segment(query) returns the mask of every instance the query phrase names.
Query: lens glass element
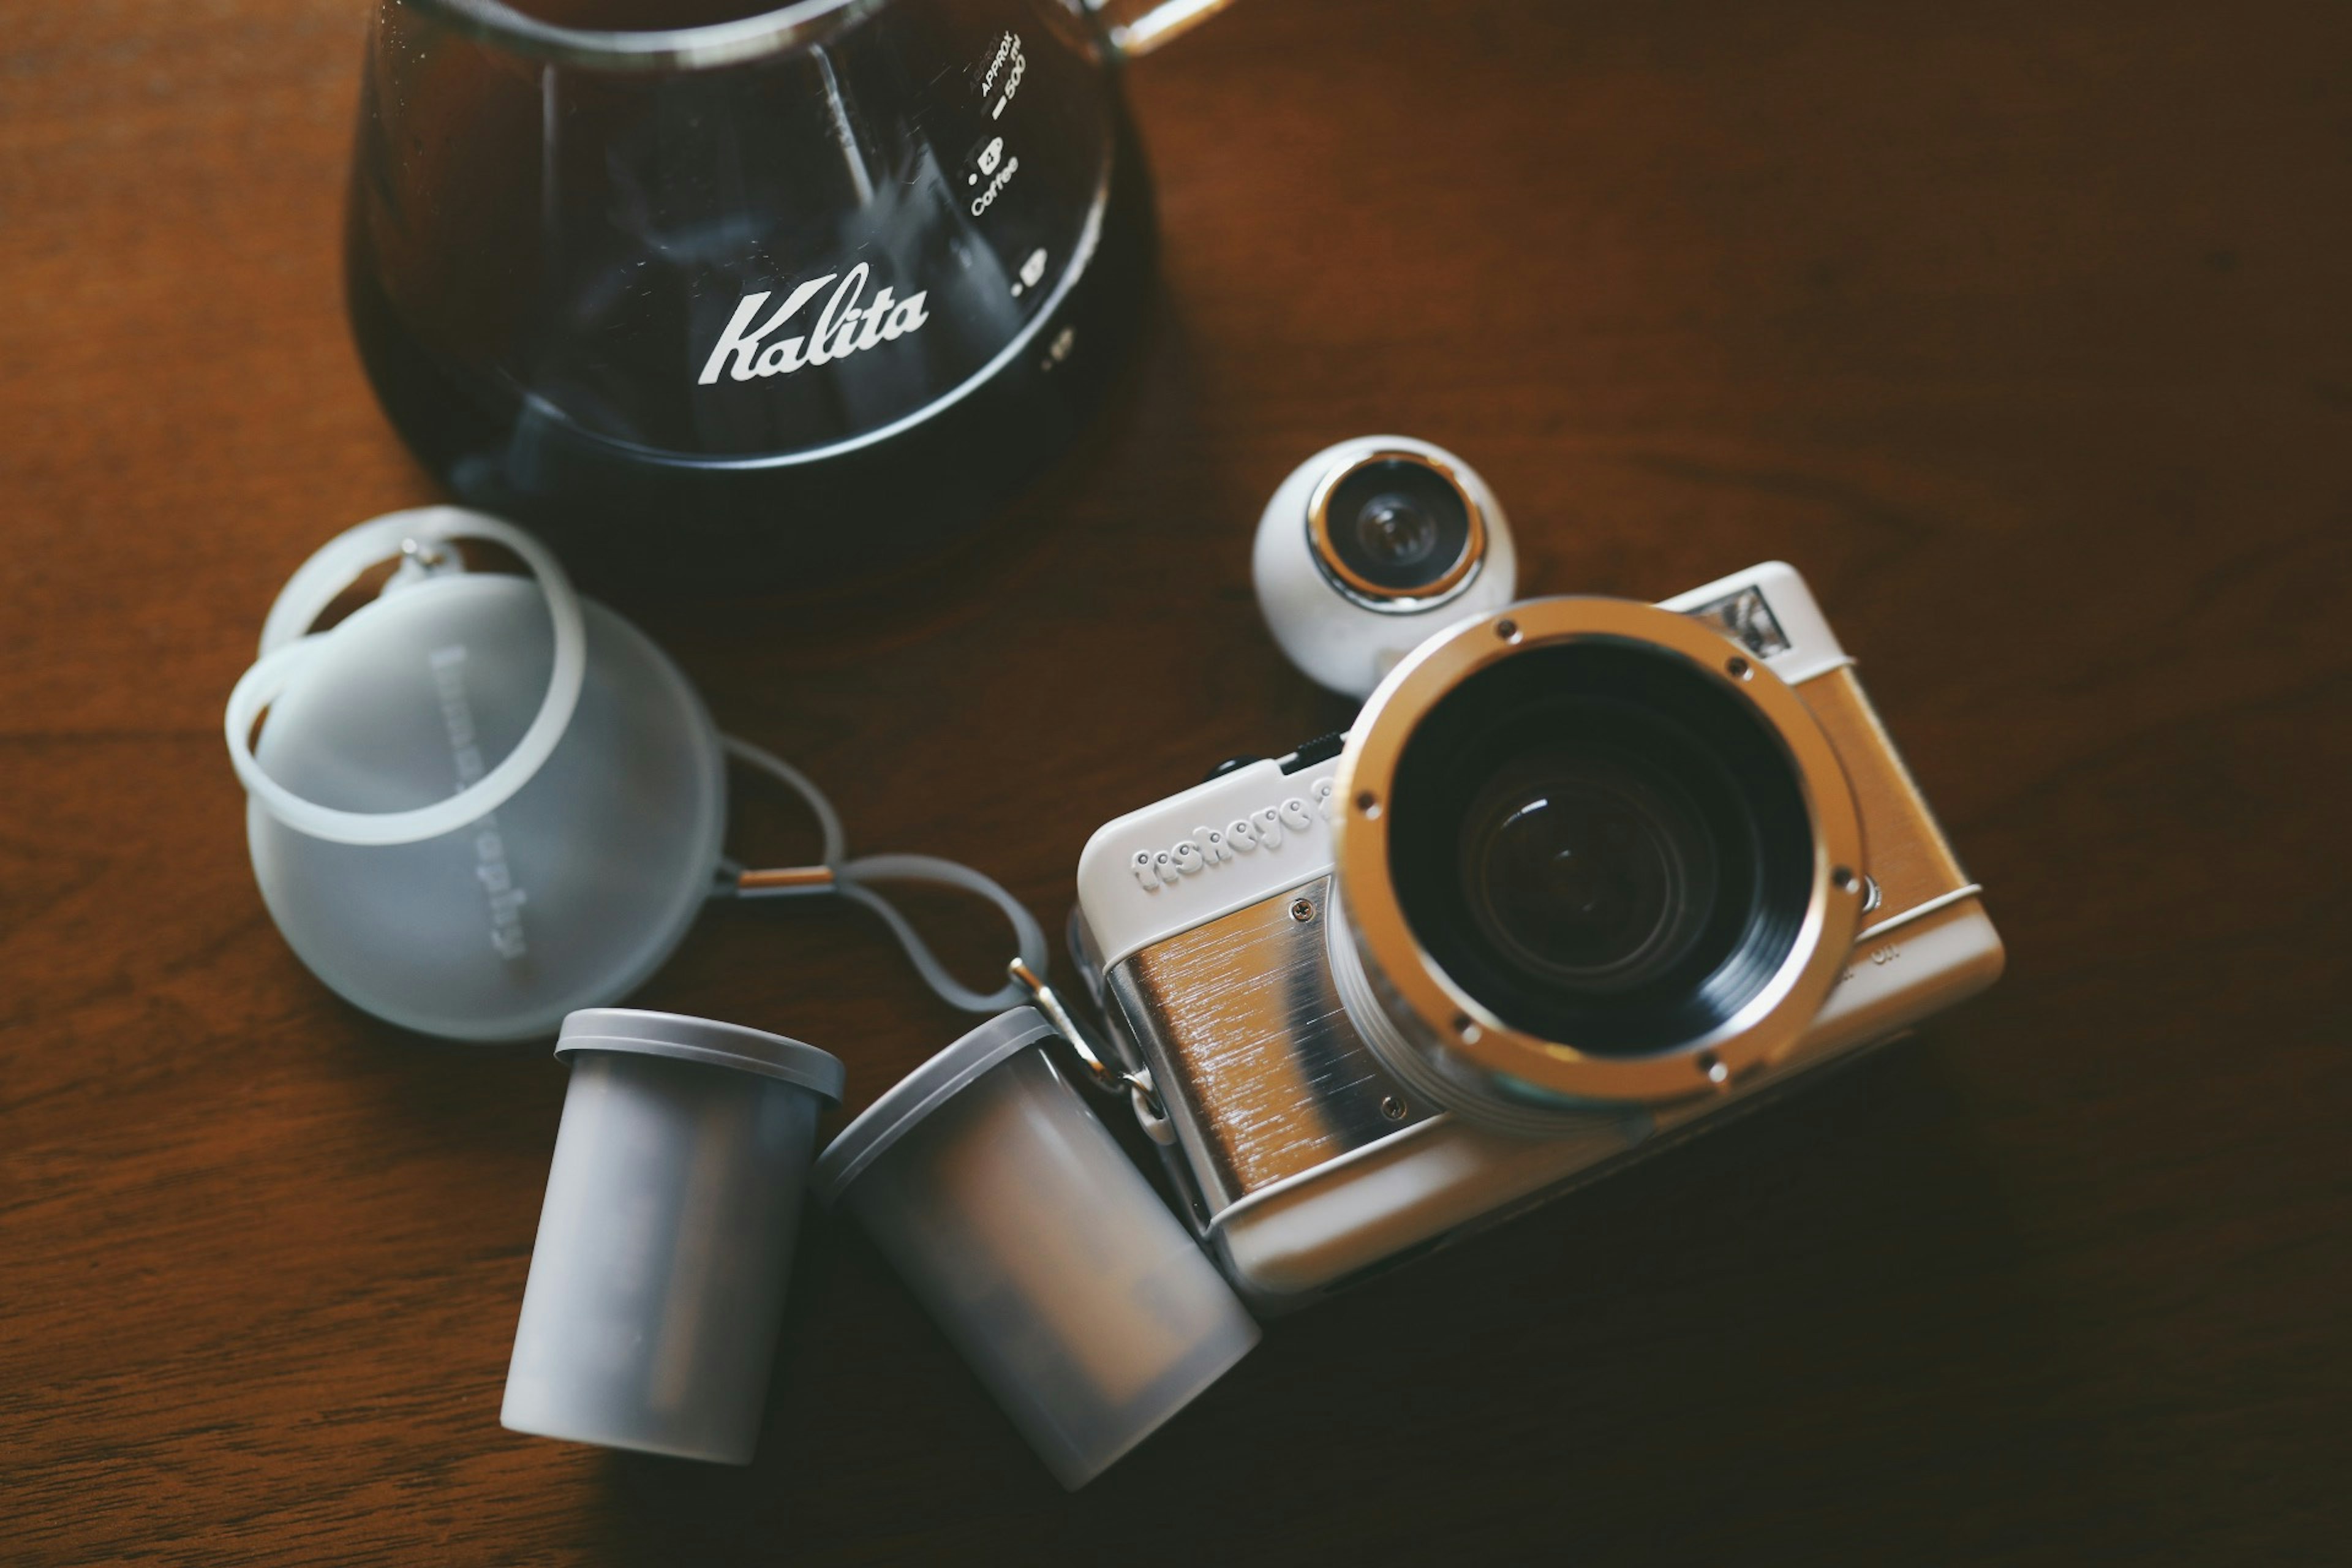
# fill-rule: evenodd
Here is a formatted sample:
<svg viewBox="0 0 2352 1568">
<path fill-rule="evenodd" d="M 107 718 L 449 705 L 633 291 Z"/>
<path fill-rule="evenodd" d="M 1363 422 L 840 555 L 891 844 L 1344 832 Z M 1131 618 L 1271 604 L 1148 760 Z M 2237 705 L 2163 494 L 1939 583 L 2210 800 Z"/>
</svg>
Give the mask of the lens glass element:
<svg viewBox="0 0 2352 1568">
<path fill-rule="evenodd" d="M 1402 571 L 1423 566 L 1436 551 L 1440 531 L 1434 520 L 1408 496 L 1384 492 L 1365 504 L 1358 512 L 1355 525 L 1358 545 L 1367 559 L 1386 568 Z"/>
<path fill-rule="evenodd" d="M 1417 942 L 1435 967 L 1512 1028 L 1596 1055 L 1634 1056 L 1677 1048 L 1718 1028 L 1767 987 L 1792 950 L 1814 891 L 1811 818 L 1791 759 L 1764 719 L 1710 672 L 1657 645 L 1595 638 L 1517 651 L 1465 680 L 1423 716 L 1400 756 L 1386 815 L 1394 893 Z"/>
<path fill-rule="evenodd" d="M 1716 898 L 1717 848 L 1697 807 L 1674 779 L 1633 753 L 1581 752 L 1563 745 L 1515 762 L 1478 795 L 1464 820 L 1459 859 L 1469 915 L 1496 949 L 1527 973 L 1596 993 L 1634 989 L 1671 969 L 1689 952 Z"/>
<path fill-rule="evenodd" d="M 1318 558 L 1353 588 L 1386 595 L 1408 595 L 1433 591 L 1458 571 L 1471 544 L 1471 504 L 1450 476 L 1424 461 L 1392 456 L 1364 464 L 1342 477 L 1325 500 L 1323 537 L 1317 541 Z"/>
</svg>

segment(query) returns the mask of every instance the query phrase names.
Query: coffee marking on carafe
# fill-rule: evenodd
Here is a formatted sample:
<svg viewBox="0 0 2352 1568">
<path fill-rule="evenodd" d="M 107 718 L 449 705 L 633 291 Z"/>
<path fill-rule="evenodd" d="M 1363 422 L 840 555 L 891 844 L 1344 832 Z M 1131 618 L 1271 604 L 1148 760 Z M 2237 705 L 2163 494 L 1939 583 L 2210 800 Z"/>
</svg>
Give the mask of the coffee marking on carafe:
<svg viewBox="0 0 2352 1568">
<path fill-rule="evenodd" d="M 870 305 L 862 300 L 870 265 L 860 261 L 845 275 L 830 273 L 797 285 L 776 311 L 754 331 L 750 324 L 772 294 L 765 289 L 744 297 L 702 369 L 698 384 L 714 384 L 731 356 L 730 378 L 737 382 L 795 372 L 807 364 L 823 365 L 920 329 L 928 321 L 926 289 L 895 302 L 889 286 L 880 289 Z M 763 341 L 838 277 L 839 281 L 809 334 L 767 343 Z"/>
<path fill-rule="evenodd" d="M 977 217 L 984 214 L 1018 171 L 1019 163 L 1017 157 L 1003 157 L 1001 165 L 995 161 L 1002 149 L 1002 139 L 998 138 L 982 155 L 980 171 L 992 174 L 989 186 L 971 204 L 971 216 Z"/>
<path fill-rule="evenodd" d="M 514 882 L 494 811 L 483 816 L 470 826 L 478 878 L 487 891 L 490 917 L 490 943 L 499 955 L 509 961 L 521 958 L 529 952 L 521 914 L 528 892 Z M 452 753 L 460 791 L 478 782 L 486 772 L 478 742 L 478 731 L 464 687 L 464 667 L 469 656 L 464 645 L 452 645 L 432 651 L 427 658 Z"/>
</svg>

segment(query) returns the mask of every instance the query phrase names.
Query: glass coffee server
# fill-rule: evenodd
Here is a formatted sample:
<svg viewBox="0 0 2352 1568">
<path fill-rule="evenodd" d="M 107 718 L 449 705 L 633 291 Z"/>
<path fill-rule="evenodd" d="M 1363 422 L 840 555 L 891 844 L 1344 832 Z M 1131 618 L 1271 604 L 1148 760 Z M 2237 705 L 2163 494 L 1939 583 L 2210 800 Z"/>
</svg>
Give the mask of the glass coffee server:
<svg viewBox="0 0 2352 1568">
<path fill-rule="evenodd" d="M 1149 180 L 1118 91 L 1117 65 L 1219 9 L 1224 0 L 808 0 L 779 9 L 732 0 L 381 0 L 369 36 L 348 213 L 346 287 L 361 358 L 393 423 L 423 462 L 463 500 L 522 519 L 595 575 L 736 586 L 816 582 L 919 555 L 976 524 L 1069 441 L 1102 393 L 1131 336 L 1150 273 L 1152 223 Z"/>
</svg>

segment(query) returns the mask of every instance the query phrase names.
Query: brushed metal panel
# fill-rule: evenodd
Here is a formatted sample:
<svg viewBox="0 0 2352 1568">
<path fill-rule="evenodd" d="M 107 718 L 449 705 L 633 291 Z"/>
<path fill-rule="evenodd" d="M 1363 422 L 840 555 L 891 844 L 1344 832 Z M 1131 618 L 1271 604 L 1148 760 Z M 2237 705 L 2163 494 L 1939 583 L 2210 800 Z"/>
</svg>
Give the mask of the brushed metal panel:
<svg viewBox="0 0 2352 1568">
<path fill-rule="evenodd" d="M 1429 1114 L 1381 1072 L 1341 1006 L 1324 953 L 1329 879 L 1327 875 L 1140 951 L 1113 969 L 1107 986 L 1149 1058 L 1155 1080 L 1181 1128 L 1212 1209 L 1391 1134 Z M 1312 913 L 1303 921 L 1293 910 L 1302 900 Z"/>
</svg>

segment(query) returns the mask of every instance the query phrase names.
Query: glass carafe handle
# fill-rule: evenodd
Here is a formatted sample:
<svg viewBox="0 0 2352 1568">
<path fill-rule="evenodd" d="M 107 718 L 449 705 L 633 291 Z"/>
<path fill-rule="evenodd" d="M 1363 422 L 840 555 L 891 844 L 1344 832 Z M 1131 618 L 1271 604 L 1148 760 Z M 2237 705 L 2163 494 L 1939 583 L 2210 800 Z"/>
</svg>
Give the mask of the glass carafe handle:
<svg viewBox="0 0 2352 1568">
<path fill-rule="evenodd" d="M 1144 55 L 1210 18 L 1232 0 L 1080 0 L 1087 9 L 1096 14 L 1114 48 L 1124 57 Z"/>
</svg>

